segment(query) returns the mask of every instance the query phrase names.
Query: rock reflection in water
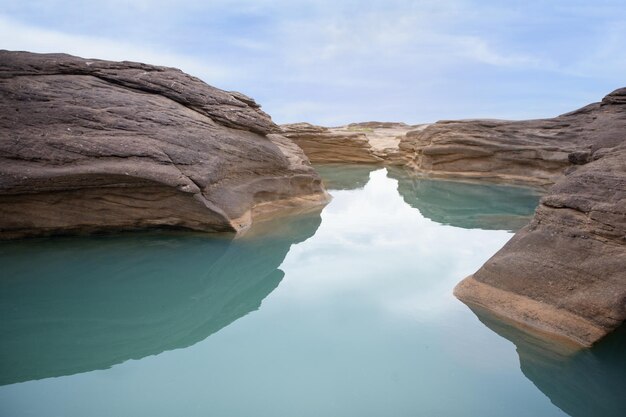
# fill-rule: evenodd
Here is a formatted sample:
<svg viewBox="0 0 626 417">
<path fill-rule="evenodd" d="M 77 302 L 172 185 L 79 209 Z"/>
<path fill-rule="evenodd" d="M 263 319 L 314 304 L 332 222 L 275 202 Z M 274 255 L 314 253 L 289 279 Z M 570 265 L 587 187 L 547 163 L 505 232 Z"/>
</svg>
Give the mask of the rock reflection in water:
<svg viewBox="0 0 626 417">
<path fill-rule="evenodd" d="M 497 184 L 464 182 L 436 179 L 420 178 L 412 176 L 402 169 L 388 167 L 388 175 L 398 181 L 398 190 L 407 204 L 419 210 L 423 216 L 441 224 L 469 229 L 502 230 L 514 231 L 518 230 L 529 222 L 542 194 L 537 190 L 529 188 L 506 186 Z"/>
<path fill-rule="evenodd" d="M 626 408 L 626 325 L 622 327 L 590 349 L 578 349 L 535 337 L 495 318 L 488 313 L 478 308 L 472 308 L 479 320 L 496 333 L 515 344 L 519 356 L 521 372 L 558 407 L 572 417 L 622 417 Z"/>
<path fill-rule="evenodd" d="M 197 234 L 160 232 L 111 236 L 45 239 L 0 244 L 0 260 L 3 270 L 0 282 L 0 385 L 107 368 L 118 363 L 192 345 L 259 307 L 263 299 L 274 290 L 284 276 L 278 268 L 292 245 L 313 236 L 321 221 L 319 211 L 261 224 L 246 237 L 235 239 Z"/>
<path fill-rule="evenodd" d="M 352 165 L 338 164 L 316 164 L 315 168 L 322 178 L 326 188 L 330 190 L 351 190 L 363 188 L 369 181 L 371 172 L 381 168 L 380 166 L 369 164 L 356 164 Z"/>
</svg>

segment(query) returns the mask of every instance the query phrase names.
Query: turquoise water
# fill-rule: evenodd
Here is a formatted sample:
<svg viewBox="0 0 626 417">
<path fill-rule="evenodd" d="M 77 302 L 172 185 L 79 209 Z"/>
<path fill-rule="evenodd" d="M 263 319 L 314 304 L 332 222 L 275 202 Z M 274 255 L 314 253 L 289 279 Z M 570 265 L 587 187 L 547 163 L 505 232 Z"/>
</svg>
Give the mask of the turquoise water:
<svg viewBox="0 0 626 417">
<path fill-rule="evenodd" d="M 272 416 L 618 416 L 626 409 L 626 338 L 623 330 L 590 352 L 561 352 L 477 312 L 478 316 L 451 295 L 456 282 L 475 271 L 532 215 L 539 194 L 523 188 L 411 179 L 400 171 L 364 167 L 320 166 L 334 199 L 322 210 L 257 225 L 246 237 L 234 239 L 191 233 L 156 232 L 110 236 L 44 239 L 0 243 L 0 315 L 0 416 L 23 416 Z"/>
</svg>

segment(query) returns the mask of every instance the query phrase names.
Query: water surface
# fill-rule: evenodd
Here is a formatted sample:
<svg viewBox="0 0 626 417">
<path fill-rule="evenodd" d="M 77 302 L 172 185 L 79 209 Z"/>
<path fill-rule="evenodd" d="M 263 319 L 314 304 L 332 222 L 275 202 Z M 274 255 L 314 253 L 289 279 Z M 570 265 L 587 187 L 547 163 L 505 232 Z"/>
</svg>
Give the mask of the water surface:
<svg viewBox="0 0 626 417">
<path fill-rule="evenodd" d="M 335 199 L 323 210 L 257 225 L 249 235 L 234 240 L 200 234 L 158 232 L 112 236 L 26 240 L 0 244 L 1 279 L 0 284 L 0 416 L 175 416 L 561 416 L 622 415 L 626 377 L 624 336 L 619 334 L 592 351 L 566 355 L 470 309 L 452 297 L 451 290 L 459 280 L 475 271 L 529 219 L 539 196 L 535 191 L 521 188 L 414 179 L 400 172 L 370 167 L 331 166 L 320 169 Z"/>
</svg>

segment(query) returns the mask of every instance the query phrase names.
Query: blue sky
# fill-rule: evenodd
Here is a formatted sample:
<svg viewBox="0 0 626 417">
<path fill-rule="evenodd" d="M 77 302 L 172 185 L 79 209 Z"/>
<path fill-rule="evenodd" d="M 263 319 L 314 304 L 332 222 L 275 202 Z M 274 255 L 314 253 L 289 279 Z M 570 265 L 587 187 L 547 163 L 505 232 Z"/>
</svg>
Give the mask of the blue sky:
<svg viewBox="0 0 626 417">
<path fill-rule="evenodd" d="M 237 90 L 255 98 L 277 123 L 305 121 L 329 126 L 368 120 L 401 121 L 417 123 L 448 119 L 481 117 L 515 119 L 555 116 L 597 100 L 609 92 L 626 84 L 626 0 L 528 0 L 524 1 L 468 0 L 379 1 L 217 0 L 164 0 L 32 1 L 0 0 L 0 48 L 41 52 L 65 52 L 86 57 L 138 61 L 178 67 L 222 89 Z"/>
</svg>

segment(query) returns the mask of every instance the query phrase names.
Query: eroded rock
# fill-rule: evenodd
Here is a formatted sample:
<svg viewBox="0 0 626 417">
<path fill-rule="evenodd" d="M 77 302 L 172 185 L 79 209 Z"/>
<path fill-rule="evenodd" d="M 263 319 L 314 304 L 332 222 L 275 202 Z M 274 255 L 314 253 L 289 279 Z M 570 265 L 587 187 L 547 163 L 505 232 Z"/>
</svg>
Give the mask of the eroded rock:
<svg viewBox="0 0 626 417">
<path fill-rule="evenodd" d="M 282 134 L 297 143 L 303 150 L 312 163 L 348 163 L 371 164 L 404 165 L 404 159 L 399 147 L 402 138 L 406 133 L 420 127 L 407 125 L 403 123 L 381 122 L 365 122 L 363 123 L 354 123 L 344 126 L 330 128 L 303 123 L 281 125 Z"/>
<path fill-rule="evenodd" d="M 181 227 L 206 231 L 241 231 L 249 226 L 256 211 L 266 212 L 280 206 L 323 203 L 328 198 L 319 178 L 300 149 L 287 139 L 277 134 L 278 128 L 253 100 L 242 94 L 220 90 L 176 69 L 129 62 L 115 62 L 86 59 L 66 55 L 0 51 L 0 238 L 9 238 L 56 233 L 69 233 L 162 226 Z"/>
<path fill-rule="evenodd" d="M 611 93 L 601 102 L 561 117 L 570 120 L 556 136 L 563 137 L 576 164 L 563 171 L 563 175 L 555 179 L 556 183 L 541 200 L 531 223 L 520 231 L 476 273 L 459 284 L 455 290 L 455 295 L 466 303 L 479 306 L 528 329 L 561 338 L 566 338 L 583 346 L 590 346 L 620 326 L 626 319 L 626 99 L 626 88 Z M 490 141 L 495 142 L 498 136 L 492 132 Z M 501 132 L 503 142 L 508 141 L 508 136 Z"/>
<path fill-rule="evenodd" d="M 626 113 L 624 109 L 624 98 L 626 89 L 620 89 L 608 95 L 599 103 L 594 103 L 572 112 L 554 118 L 522 121 L 480 120 L 440 121 L 418 131 L 407 132 L 399 146 L 406 159 L 406 165 L 415 172 L 443 177 L 457 177 L 501 180 L 511 183 L 522 183 L 549 186 L 558 180 L 574 166 L 583 165 L 597 157 L 600 150 L 613 148 L 624 140 L 623 132 L 626 127 Z"/>
</svg>

